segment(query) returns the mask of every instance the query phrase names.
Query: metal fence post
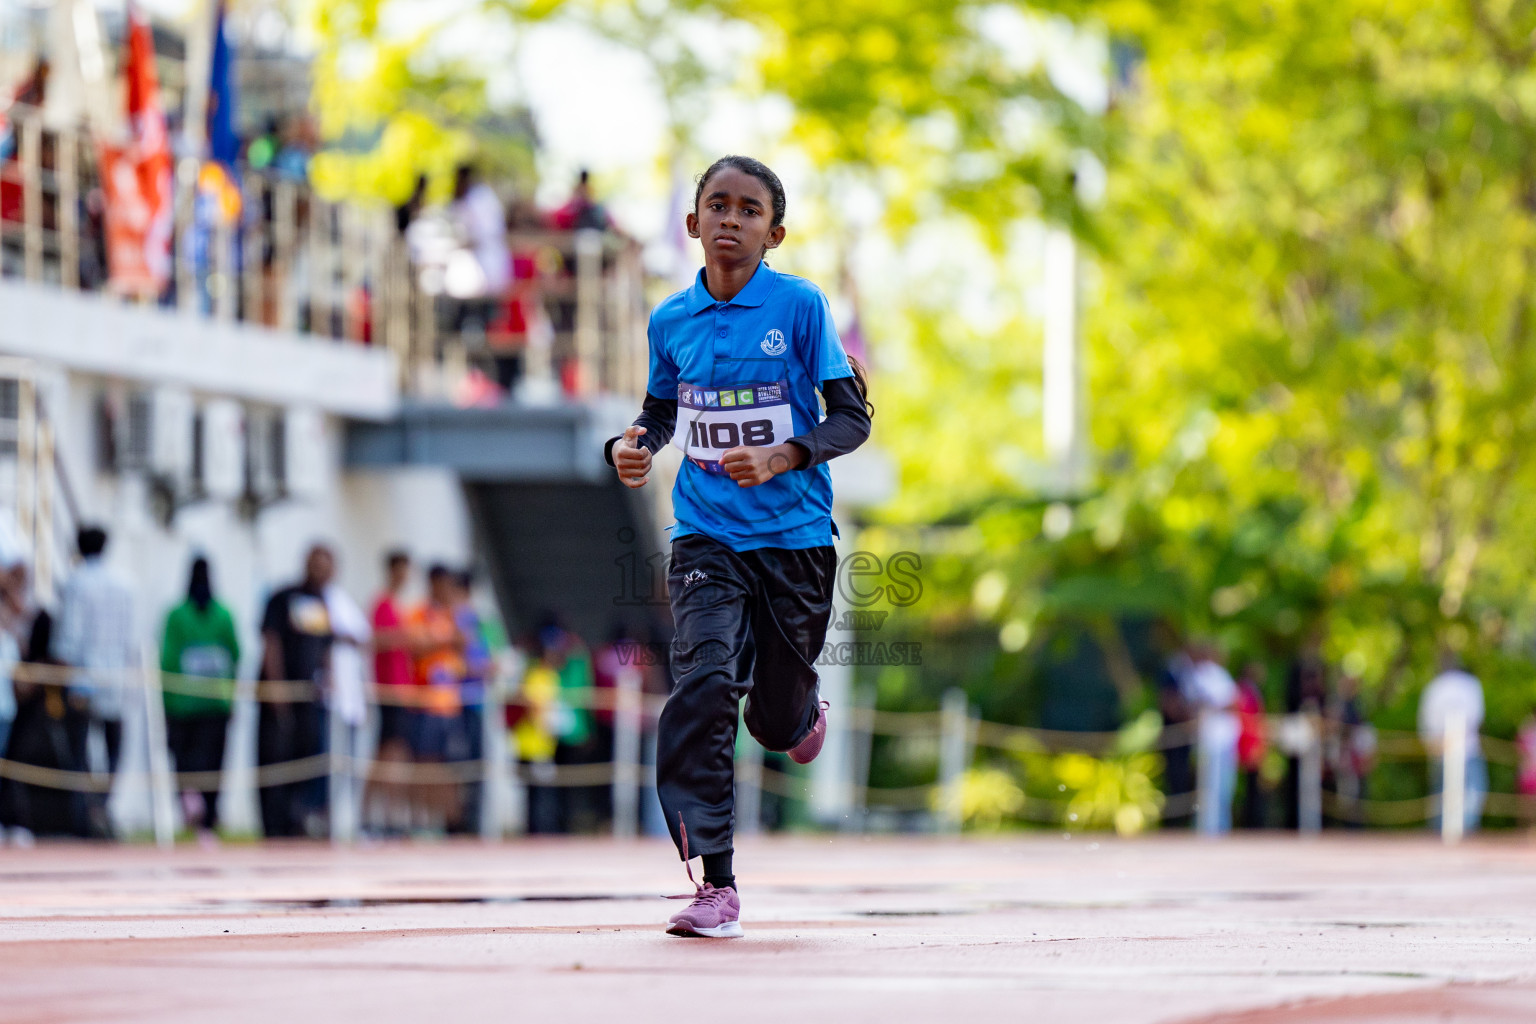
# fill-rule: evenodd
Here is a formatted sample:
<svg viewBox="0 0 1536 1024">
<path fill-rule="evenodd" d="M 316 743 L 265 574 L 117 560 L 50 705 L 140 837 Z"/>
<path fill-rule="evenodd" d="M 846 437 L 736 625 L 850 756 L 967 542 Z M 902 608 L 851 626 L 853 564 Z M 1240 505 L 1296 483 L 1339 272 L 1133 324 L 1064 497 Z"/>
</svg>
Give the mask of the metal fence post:
<svg viewBox="0 0 1536 1024">
<path fill-rule="evenodd" d="M 940 831 L 958 833 L 962 824 L 961 796 L 968 749 L 968 707 L 965 692 L 958 688 L 951 688 L 944 693 L 941 704 L 940 723 L 941 730 L 939 768 L 941 792 Z"/>
<path fill-rule="evenodd" d="M 498 729 L 497 723 L 505 723 L 499 674 L 493 672 L 485 685 L 482 699 L 480 723 L 481 733 L 481 774 L 479 822 L 481 839 L 490 840 L 499 839 L 505 834 L 506 820 L 504 725 Z"/>
<path fill-rule="evenodd" d="M 744 835 L 755 835 L 761 831 L 761 814 L 764 765 L 764 751 L 755 740 L 748 736 L 741 742 L 736 760 L 735 784 L 736 800 L 736 833 Z"/>
<path fill-rule="evenodd" d="M 326 709 L 329 756 L 327 762 L 328 772 L 327 776 L 330 832 L 332 844 L 346 844 L 356 839 L 350 804 L 351 789 L 347 763 L 350 759 L 351 751 L 347 749 L 347 728 L 333 700 Z"/>
<path fill-rule="evenodd" d="M 642 679 L 639 671 L 632 666 L 624 666 L 616 677 L 613 756 L 614 770 L 612 787 L 613 829 L 615 837 L 632 837 L 638 835 L 638 792 L 640 771 L 641 691 Z"/>
<path fill-rule="evenodd" d="M 1299 770 L 1298 823 L 1299 831 L 1303 834 L 1315 835 L 1321 832 L 1322 824 L 1323 748 L 1321 732 L 1313 715 L 1308 715 L 1303 719 L 1307 727 L 1305 743 L 1301 756 Z"/>
<path fill-rule="evenodd" d="M 1446 845 L 1456 845 L 1464 836 L 1466 810 L 1467 724 L 1464 712 L 1453 708 L 1447 715 L 1442 742 L 1442 781 L 1440 807 L 1441 835 Z"/>
<path fill-rule="evenodd" d="M 258 696 L 259 683 L 252 680 L 236 681 L 234 701 L 228 731 L 224 770 L 219 799 L 221 831 L 233 835 L 261 837 L 263 829 L 260 808 L 260 794 L 257 746 L 260 711 Z"/>
<path fill-rule="evenodd" d="M 868 786 L 873 753 L 874 722 L 878 699 L 876 686 L 867 684 L 855 689 L 849 733 L 853 753 L 852 764 L 852 782 L 853 790 L 851 804 L 855 814 L 854 827 L 861 832 L 866 829 L 868 822 Z"/>
<path fill-rule="evenodd" d="M 151 819 L 157 846 L 169 849 L 174 843 L 174 805 L 177 788 L 170 769 L 166 724 L 159 667 L 150 649 L 146 649 L 141 656 L 143 670 L 141 674 L 146 720 L 145 734 L 148 759 Z"/>
<path fill-rule="evenodd" d="M 481 827 L 482 838 L 499 840 L 510 834 L 520 833 L 525 819 L 519 781 L 516 779 L 506 723 L 506 697 L 514 671 L 506 665 L 498 664 L 498 668 L 486 687 L 482 724 L 483 733 L 482 764 L 483 777 Z"/>
</svg>

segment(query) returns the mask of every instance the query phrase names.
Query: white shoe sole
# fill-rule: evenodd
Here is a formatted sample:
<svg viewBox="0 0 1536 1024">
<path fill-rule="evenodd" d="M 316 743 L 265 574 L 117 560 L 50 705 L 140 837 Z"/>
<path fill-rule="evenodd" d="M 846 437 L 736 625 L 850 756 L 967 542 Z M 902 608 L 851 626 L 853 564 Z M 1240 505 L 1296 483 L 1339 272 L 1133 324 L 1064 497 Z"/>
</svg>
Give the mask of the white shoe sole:
<svg viewBox="0 0 1536 1024">
<path fill-rule="evenodd" d="M 668 934 L 686 937 L 727 938 L 743 937 L 744 933 L 739 921 L 733 921 L 711 928 L 695 928 L 685 925 L 673 925 L 668 928 Z"/>
</svg>

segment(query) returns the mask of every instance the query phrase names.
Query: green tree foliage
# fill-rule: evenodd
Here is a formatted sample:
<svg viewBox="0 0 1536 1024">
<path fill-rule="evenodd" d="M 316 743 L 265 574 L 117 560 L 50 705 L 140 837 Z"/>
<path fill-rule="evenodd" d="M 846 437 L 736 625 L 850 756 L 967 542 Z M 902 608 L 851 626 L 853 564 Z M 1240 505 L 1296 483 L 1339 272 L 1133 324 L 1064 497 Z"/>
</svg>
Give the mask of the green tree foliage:
<svg viewBox="0 0 1536 1024">
<path fill-rule="evenodd" d="M 1046 70 L 1045 46 L 1069 41 L 1023 7 L 959 0 L 858 0 L 837 4 L 808 4 L 787 0 L 718 0 L 713 6 L 760 29 L 764 46 L 758 69 L 763 87 L 787 98 L 796 112 L 796 143 L 821 164 L 867 169 L 883 190 L 891 225 L 904 227 L 946 211 L 960 211 L 988 231 L 1005 228 L 1021 215 L 1042 215 L 1090 230 L 1071 187 L 1075 168 L 1083 156 L 1102 147 L 1103 125 L 1095 113 L 1065 98 Z"/>
<path fill-rule="evenodd" d="M 500 180 L 532 184 L 532 134 L 525 115 L 491 109 L 486 100 L 485 69 L 463 59 L 447 57 L 434 45 L 446 23 L 441 21 L 407 34 L 389 31 L 383 0 L 318 0 L 303 7 L 302 16 L 318 46 L 313 65 L 312 99 L 325 147 L 314 159 L 311 176 L 316 187 L 330 198 L 370 199 L 398 203 L 410 196 L 419 175 L 427 175 L 436 198 L 446 197 L 455 164 L 473 159 Z"/>
<path fill-rule="evenodd" d="M 1536 279 L 1536 160 L 1532 147 L 1534 77 L 1519 45 L 1536 25 L 1530 4 L 1291 1 L 1286 3 L 1183 5 L 1108 3 L 1094 8 L 1111 32 L 1131 40 L 1142 55 L 1109 121 L 1120 145 L 1102 221 L 1111 245 L 1089 307 L 1096 443 L 1103 457 L 1105 489 L 1080 519 L 1111 563 L 1128 540 L 1164 553 L 1162 565 L 1184 567 L 1186 619 L 1254 650 L 1294 648 L 1307 635 L 1323 636 L 1327 653 L 1363 672 L 1388 704 L 1429 673 L 1437 643 L 1462 648 L 1503 684 L 1503 726 L 1533 694 L 1524 657 L 1531 641 L 1536 469 L 1526 457 L 1536 430 L 1536 330 L 1530 310 Z M 1139 537 L 1122 529 L 1133 508 Z"/>
</svg>

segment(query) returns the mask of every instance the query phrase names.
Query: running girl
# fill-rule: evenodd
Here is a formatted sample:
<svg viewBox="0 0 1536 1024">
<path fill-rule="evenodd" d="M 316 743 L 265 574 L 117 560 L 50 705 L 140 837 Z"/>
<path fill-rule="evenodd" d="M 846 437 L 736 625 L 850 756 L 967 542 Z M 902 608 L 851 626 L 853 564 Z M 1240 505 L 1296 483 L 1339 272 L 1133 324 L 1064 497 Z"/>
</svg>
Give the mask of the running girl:
<svg viewBox="0 0 1536 1024">
<path fill-rule="evenodd" d="M 818 701 L 816 663 L 828 626 L 836 566 L 829 459 L 856 449 L 870 433 L 864 373 L 843 351 L 824 294 L 811 282 L 772 270 L 763 257 L 784 240 L 785 193 L 777 175 L 756 159 L 727 155 L 701 175 L 686 229 L 702 243 L 706 263 L 692 286 L 663 300 L 650 317 L 650 378 L 641 414 L 622 437 L 609 440 L 606 455 L 627 487 L 646 484 L 655 452 L 671 439 L 687 456 L 672 492 L 675 520 L 668 585 L 676 632 L 672 653 L 675 687 L 659 719 L 657 790 L 681 857 L 702 856 L 703 874 L 689 905 L 668 922 L 671 935 L 738 937 L 740 904 L 733 868 L 733 760 L 740 699 L 747 697 L 744 721 L 758 742 L 803 764 L 815 759 L 825 741 L 827 704 Z M 821 418 L 817 389 L 827 409 Z"/>
</svg>

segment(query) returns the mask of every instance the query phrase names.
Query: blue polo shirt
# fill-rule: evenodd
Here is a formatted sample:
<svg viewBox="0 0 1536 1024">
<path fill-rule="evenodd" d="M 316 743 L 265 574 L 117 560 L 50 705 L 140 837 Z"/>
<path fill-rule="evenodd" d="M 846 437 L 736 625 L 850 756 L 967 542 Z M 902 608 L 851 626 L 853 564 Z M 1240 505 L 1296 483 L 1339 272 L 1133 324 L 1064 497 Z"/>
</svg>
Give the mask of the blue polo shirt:
<svg viewBox="0 0 1536 1024">
<path fill-rule="evenodd" d="M 786 381 L 795 436 L 806 434 L 822 420 L 818 391 L 820 381 L 853 376 L 825 296 L 818 287 L 803 278 L 778 272 L 762 262 L 747 285 L 733 299 L 721 303 L 709 295 L 702 268 L 692 286 L 668 297 L 653 310 L 648 329 L 650 356 L 648 392 L 659 398 L 676 399 L 680 382 L 709 388 Z M 784 473 L 757 487 L 742 487 L 725 475 L 709 472 L 685 459 L 673 490 L 675 538 L 698 532 L 738 551 L 769 547 L 800 549 L 830 545 L 833 539 L 831 474 L 826 464 Z"/>
</svg>

